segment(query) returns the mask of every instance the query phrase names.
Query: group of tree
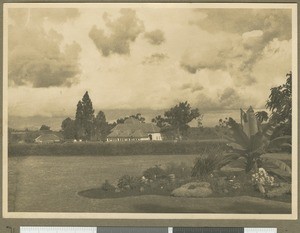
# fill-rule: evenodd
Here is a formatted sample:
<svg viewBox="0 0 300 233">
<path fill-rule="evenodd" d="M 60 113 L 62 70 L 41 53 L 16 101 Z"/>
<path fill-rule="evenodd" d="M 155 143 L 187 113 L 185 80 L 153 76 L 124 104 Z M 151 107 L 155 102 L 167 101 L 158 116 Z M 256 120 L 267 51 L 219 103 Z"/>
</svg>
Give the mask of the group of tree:
<svg viewBox="0 0 300 233">
<path fill-rule="evenodd" d="M 145 118 L 139 113 L 129 116 L 117 119 L 116 122 L 109 124 L 106 119 L 105 115 L 103 111 L 99 111 L 95 117 L 92 102 L 87 91 L 78 103 L 74 120 L 69 117 L 64 120 L 61 126 L 63 135 L 67 139 L 100 140 L 105 141 L 107 136 L 114 126 L 124 123 L 127 118 L 134 118 L 143 123 L 145 122 Z M 266 103 L 266 108 L 271 111 L 270 117 L 266 111 L 261 111 L 256 113 L 257 119 L 261 122 L 267 122 L 275 124 L 277 126 L 275 132 L 276 136 L 287 135 L 291 135 L 292 111 L 292 74 L 291 72 L 286 75 L 287 79 L 285 84 L 271 88 L 271 92 Z M 203 115 L 200 113 L 198 108 L 192 108 L 189 103 L 186 101 L 179 103 L 165 112 L 163 116 L 161 115 L 156 116 L 152 121 L 154 123 L 160 128 L 162 133 L 167 134 L 172 138 L 182 139 L 186 134 L 189 128 L 189 123 L 196 118 L 198 122 L 198 127 L 202 127 L 202 119 Z M 221 131 L 227 131 L 227 121 L 220 120 L 219 124 L 216 128 Z M 42 127 L 43 129 L 47 129 L 47 127 Z"/>
<path fill-rule="evenodd" d="M 159 115 L 155 117 L 152 121 L 154 123 L 160 128 L 163 133 L 168 134 L 175 137 L 177 139 L 181 140 L 186 134 L 189 128 L 188 122 L 189 124 L 193 119 L 198 119 L 198 126 L 199 125 L 203 126 L 199 122 L 201 122 L 202 116 L 200 113 L 198 108 L 192 108 L 189 103 L 186 100 L 185 102 L 181 102 L 170 109 L 166 111 L 165 110 L 164 116 Z"/>
<path fill-rule="evenodd" d="M 86 92 L 81 100 L 78 101 L 76 111 L 75 118 L 74 120 L 69 117 L 63 120 L 61 127 L 63 135 L 65 139 L 90 140 L 98 140 L 105 141 L 106 137 L 109 133 L 111 129 L 111 125 L 106 121 L 105 115 L 103 111 L 99 111 L 95 117 L 95 113 L 94 115 L 95 110 L 94 110 L 92 102 L 89 96 L 88 92 Z"/>
<path fill-rule="evenodd" d="M 262 127 L 266 126 L 270 124 L 275 126 L 275 129 L 273 133 L 272 138 L 274 138 L 286 135 L 291 135 L 292 123 L 292 74 L 291 72 L 285 75 L 287 78 L 285 83 L 281 85 L 274 87 L 270 89 L 270 93 L 265 105 L 266 109 L 270 111 L 270 116 L 267 111 L 259 111 L 255 113 L 256 118 Z M 221 119 L 219 120 L 218 125 L 214 126 L 216 131 L 221 137 L 230 135 L 230 129 L 229 125 L 228 118 L 225 118 L 225 120 Z"/>
<path fill-rule="evenodd" d="M 281 85 L 274 87 L 270 89 L 271 92 L 266 103 L 265 107 L 271 112 L 270 117 L 266 111 L 260 111 L 256 113 L 257 119 L 261 122 L 267 122 L 276 126 L 273 137 L 276 137 L 286 135 L 291 135 L 292 125 L 292 71 L 286 74 L 287 79 L 285 83 Z"/>
<path fill-rule="evenodd" d="M 116 125 L 124 123 L 128 118 L 132 118 L 136 119 L 142 123 L 145 123 L 145 118 L 139 113 L 117 119 L 114 123 L 108 123 L 103 111 L 99 111 L 95 117 L 94 113 L 95 111 L 91 100 L 87 91 L 81 100 L 78 102 L 76 110 L 75 119 L 67 118 L 62 121 L 61 128 L 65 139 L 90 140 L 98 140 L 105 141 L 107 136 Z M 198 118 L 198 125 L 202 118 L 197 108 L 193 109 L 187 101 L 185 102 L 181 102 L 164 113 L 164 117 L 160 115 L 151 120 L 165 133 L 170 133 L 175 138 L 181 139 L 189 128 L 188 123 Z"/>
<path fill-rule="evenodd" d="M 40 131 L 50 131 L 50 127 L 46 125 L 43 124 L 40 128 Z"/>
<path fill-rule="evenodd" d="M 136 113 L 138 114 L 127 116 L 127 117 L 116 119 L 118 120 L 114 123 L 117 124 L 121 124 L 125 122 L 125 120 L 130 119 L 128 118 L 133 118 L 138 120 L 139 122 L 144 123 L 145 123 L 145 118 L 140 114 L 142 113 Z"/>
</svg>

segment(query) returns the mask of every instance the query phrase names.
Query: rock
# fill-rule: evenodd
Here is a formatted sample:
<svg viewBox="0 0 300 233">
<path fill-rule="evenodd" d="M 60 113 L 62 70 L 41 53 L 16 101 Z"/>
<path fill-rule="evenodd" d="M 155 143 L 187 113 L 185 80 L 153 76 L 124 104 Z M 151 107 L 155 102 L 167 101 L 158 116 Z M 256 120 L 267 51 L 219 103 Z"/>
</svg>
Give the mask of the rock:
<svg viewBox="0 0 300 233">
<path fill-rule="evenodd" d="M 209 183 L 205 182 L 190 182 L 192 183 L 188 183 L 172 191 L 171 195 L 173 196 L 180 197 L 206 197 L 212 194 L 213 193 Z"/>
</svg>

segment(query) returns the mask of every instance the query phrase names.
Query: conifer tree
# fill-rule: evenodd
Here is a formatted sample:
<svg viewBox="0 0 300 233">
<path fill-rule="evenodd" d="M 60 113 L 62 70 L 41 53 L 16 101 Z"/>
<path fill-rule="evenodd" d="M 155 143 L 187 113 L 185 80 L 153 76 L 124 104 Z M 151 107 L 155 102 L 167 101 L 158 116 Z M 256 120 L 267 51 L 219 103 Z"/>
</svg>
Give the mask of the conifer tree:
<svg viewBox="0 0 300 233">
<path fill-rule="evenodd" d="M 83 118 L 82 125 L 84 132 L 85 139 L 90 140 L 92 136 L 93 127 L 94 117 L 94 111 L 93 107 L 92 102 L 87 91 L 86 92 L 83 97 L 81 102 L 82 104 L 82 110 Z"/>
<path fill-rule="evenodd" d="M 85 135 L 84 136 L 83 121 L 83 108 L 82 103 L 80 100 L 77 105 L 76 113 L 75 118 L 76 137 L 76 139 L 82 139 Z"/>
</svg>

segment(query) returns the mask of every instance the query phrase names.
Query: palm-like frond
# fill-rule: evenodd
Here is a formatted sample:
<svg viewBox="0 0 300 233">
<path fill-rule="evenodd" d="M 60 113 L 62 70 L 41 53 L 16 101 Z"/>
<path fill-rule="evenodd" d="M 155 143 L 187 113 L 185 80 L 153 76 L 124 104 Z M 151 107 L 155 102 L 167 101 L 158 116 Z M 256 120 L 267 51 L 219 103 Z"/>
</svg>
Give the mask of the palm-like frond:
<svg viewBox="0 0 300 233">
<path fill-rule="evenodd" d="M 290 135 L 286 135 L 284 136 L 278 137 L 270 141 L 269 146 L 270 148 L 275 147 L 281 147 L 283 145 L 289 145 L 287 144 L 291 145 L 291 143 L 292 137 Z"/>
<path fill-rule="evenodd" d="M 246 134 L 241 127 L 236 121 L 231 118 L 229 118 L 228 124 L 231 128 L 232 132 L 232 136 L 236 143 L 240 145 L 244 148 L 248 148 L 250 140 L 250 139 Z"/>
<path fill-rule="evenodd" d="M 279 169 L 285 172 L 290 175 L 291 175 L 292 170 L 291 169 L 286 163 L 280 160 L 271 158 L 262 158 L 261 160 L 264 162 L 269 162 L 276 165 Z"/>
</svg>

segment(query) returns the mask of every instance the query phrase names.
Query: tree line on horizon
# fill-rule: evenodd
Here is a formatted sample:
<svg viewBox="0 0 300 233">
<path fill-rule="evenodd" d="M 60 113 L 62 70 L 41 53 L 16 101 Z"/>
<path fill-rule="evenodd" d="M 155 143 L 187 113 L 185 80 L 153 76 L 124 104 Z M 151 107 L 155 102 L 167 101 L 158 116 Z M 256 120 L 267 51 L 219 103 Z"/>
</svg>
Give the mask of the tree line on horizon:
<svg viewBox="0 0 300 233">
<path fill-rule="evenodd" d="M 61 127 L 64 138 L 67 139 L 106 141 L 107 136 L 116 125 L 124 123 L 127 118 L 134 118 L 138 120 L 142 123 L 145 123 L 145 118 L 139 113 L 121 118 L 112 123 L 107 122 L 104 111 L 99 111 L 95 116 L 95 111 L 91 100 L 87 91 L 78 103 L 76 109 L 75 119 L 67 118 L 62 121 Z M 286 75 L 287 79 L 285 84 L 274 87 L 270 89 L 271 92 L 265 105 L 271 112 L 270 117 L 266 111 L 261 111 L 256 113 L 257 119 L 261 122 L 274 122 L 277 126 L 276 135 L 291 135 L 292 110 L 292 106 L 291 102 L 292 98 L 292 74 L 291 72 Z M 179 103 L 165 112 L 163 116 L 159 115 L 154 118 L 150 121 L 160 128 L 162 133 L 163 133 L 174 139 L 182 139 L 186 134 L 189 128 L 188 123 L 195 119 L 198 119 L 198 127 L 202 128 L 202 119 L 203 115 L 200 113 L 198 108 L 192 108 L 190 104 L 187 101 Z M 226 128 L 226 122 L 220 118 L 219 124 L 216 128 Z"/>
<path fill-rule="evenodd" d="M 107 136 L 116 125 L 124 123 L 126 119 L 130 118 L 134 118 L 141 122 L 141 123 L 145 123 L 145 118 L 139 113 L 121 118 L 112 123 L 107 122 L 106 117 L 104 112 L 100 110 L 95 117 L 95 111 L 91 100 L 87 91 L 86 91 L 84 95 L 80 101 L 79 99 L 76 109 L 75 119 L 67 118 L 62 121 L 61 128 L 62 133 L 65 139 L 67 139 L 105 141 Z M 198 118 L 201 114 L 197 108 L 192 109 L 189 103 L 187 101 L 181 102 L 164 113 L 164 117 L 160 115 L 151 120 L 164 132 L 170 132 L 174 133 L 176 138 L 181 138 L 183 134 L 187 131 L 188 127 L 188 123 L 194 119 Z"/>
</svg>

